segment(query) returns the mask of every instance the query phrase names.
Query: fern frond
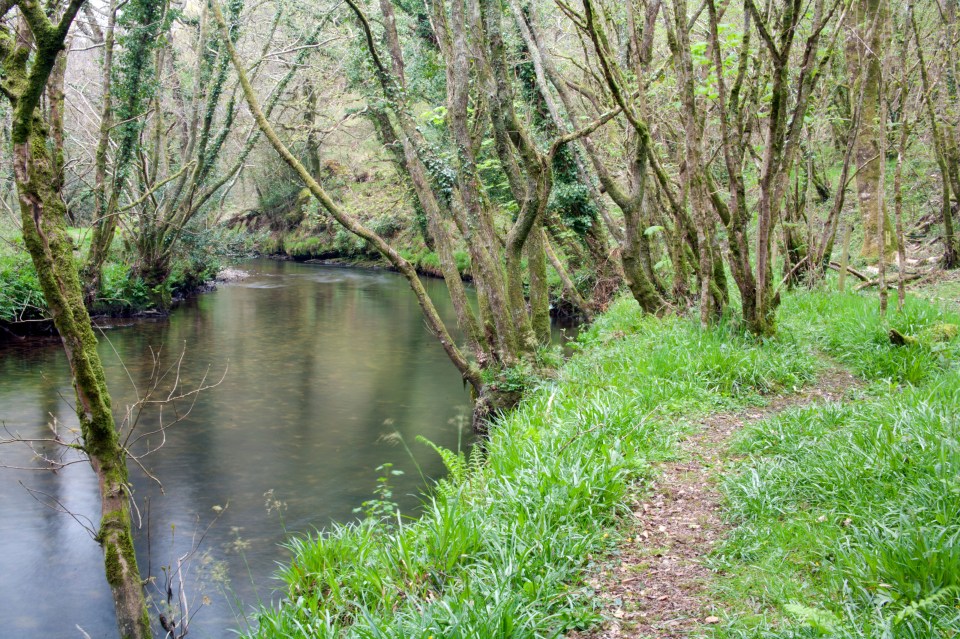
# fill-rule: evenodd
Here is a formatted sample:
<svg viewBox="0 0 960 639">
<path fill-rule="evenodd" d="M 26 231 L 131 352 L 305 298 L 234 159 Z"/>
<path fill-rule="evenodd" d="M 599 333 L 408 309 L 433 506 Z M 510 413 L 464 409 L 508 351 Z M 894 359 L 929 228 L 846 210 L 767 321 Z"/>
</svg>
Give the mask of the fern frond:
<svg viewBox="0 0 960 639">
<path fill-rule="evenodd" d="M 449 474 L 449 481 L 456 486 L 462 485 L 467 478 L 468 474 L 467 463 L 465 456 L 462 452 L 458 453 L 454 453 L 448 449 L 438 446 L 423 436 L 417 435 L 416 440 L 432 448 L 441 458 Z"/>
<path fill-rule="evenodd" d="M 896 615 L 893 622 L 895 626 L 900 624 L 909 618 L 915 616 L 924 609 L 932 607 L 944 602 L 949 596 L 960 596 L 960 585 L 950 585 L 937 590 L 930 595 L 924 598 L 909 604 Z"/>
<path fill-rule="evenodd" d="M 821 633 L 826 634 L 832 634 L 836 633 L 838 628 L 841 624 L 841 620 L 833 613 L 828 610 L 814 608 L 800 604 L 794 603 L 784 605 L 785 610 L 796 618 L 802 623 L 806 623 Z"/>
</svg>

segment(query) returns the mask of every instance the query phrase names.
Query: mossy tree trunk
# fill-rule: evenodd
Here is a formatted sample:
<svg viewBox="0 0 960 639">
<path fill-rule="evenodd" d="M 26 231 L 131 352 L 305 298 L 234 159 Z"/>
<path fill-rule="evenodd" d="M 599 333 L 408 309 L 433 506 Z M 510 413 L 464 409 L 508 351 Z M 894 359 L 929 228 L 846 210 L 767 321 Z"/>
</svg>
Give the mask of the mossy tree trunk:
<svg viewBox="0 0 960 639">
<path fill-rule="evenodd" d="M 621 245 L 621 259 L 626 282 L 633 296 L 645 312 L 660 313 L 668 306 L 655 283 L 648 275 L 652 270 L 645 261 L 650 259 L 644 245 L 645 217 L 643 213 L 648 175 L 648 160 L 650 152 L 650 132 L 642 107 L 627 89 L 623 71 L 616 62 L 606 30 L 592 2 L 584 0 L 584 29 L 596 52 L 605 83 L 615 103 L 622 111 L 630 125 L 631 155 L 628 165 L 629 186 L 623 189 L 613 178 L 600 159 L 595 146 L 588 140 L 583 140 L 602 185 L 623 214 L 624 224 Z"/>
<path fill-rule="evenodd" d="M 101 501 L 101 521 L 97 539 L 103 549 L 107 581 L 112 589 L 120 637 L 142 639 L 152 636 L 132 540 L 129 489 L 125 453 L 116 430 L 104 374 L 73 255 L 73 244 L 66 231 L 65 206 L 56 188 L 58 163 L 48 144 L 49 130 L 37 108 L 74 18 L 84 0 L 74 0 L 64 8 L 60 23 L 52 23 L 37 0 L 19 0 L 21 28 L 15 36 L 0 25 L 0 58 L 5 77 L 1 88 L 13 106 L 12 137 L 15 177 L 18 192 L 24 240 L 35 267 L 45 299 L 63 344 L 73 377 L 81 435 L 82 448 L 98 478 Z M 31 57 L 31 40 L 36 50 Z"/>
<path fill-rule="evenodd" d="M 92 306 L 101 287 L 102 269 L 107 257 L 115 228 L 115 217 L 112 212 L 108 216 L 107 162 L 110 143 L 110 132 L 113 126 L 112 70 L 115 39 L 115 29 L 117 9 L 117 0 L 110 0 L 106 27 L 105 31 L 100 32 L 89 5 L 85 5 L 91 28 L 97 29 L 93 33 L 95 41 L 103 43 L 104 47 L 101 70 L 102 98 L 100 113 L 101 119 L 95 153 L 94 196 L 94 215 L 92 236 L 87 258 L 82 271 L 85 299 L 88 308 Z M 116 202 L 111 198 L 110 204 L 115 212 Z"/>
<path fill-rule="evenodd" d="M 924 99 L 924 106 L 934 143 L 934 151 L 941 178 L 941 214 L 943 221 L 944 266 L 951 269 L 960 266 L 960 240 L 954 227 L 954 215 L 952 207 L 952 200 L 960 201 L 960 184 L 953 186 L 951 176 L 957 175 L 958 171 L 955 165 L 958 161 L 956 149 L 957 145 L 951 134 L 955 133 L 947 123 L 942 122 L 937 113 L 937 103 L 943 98 L 940 83 L 931 78 L 916 17 L 913 11 L 913 2 L 908 4 L 908 18 L 917 47 L 917 53 Z M 952 96 L 947 102 L 955 102 L 956 98 Z M 950 18 L 946 24 L 951 25 Z M 952 55 L 947 58 L 952 61 Z"/>
<path fill-rule="evenodd" d="M 841 3 L 816 0 L 812 7 L 812 26 L 805 39 L 800 65 L 794 71 L 792 54 L 798 41 L 799 25 L 806 9 L 799 0 L 785 0 L 781 3 L 767 3 L 761 12 L 753 0 L 745 0 L 744 25 L 736 76 L 728 91 L 720 54 L 719 9 L 715 0 L 707 0 L 710 48 L 720 107 L 718 111 L 722 150 L 727 171 L 729 199 L 725 202 L 709 187 L 710 199 L 720 219 L 727 228 L 731 271 L 740 291 L 744 320 L 751 331 L 759 336 L 775 333 L 775 314 L 779 301 L 778 287 L 773 278 L 773 239 L 789 184 L 789 177 L 799 149 L 803 124 L 812 93 L 822 73 L 825 57 L 819 55 L 821 36 L 839 10 Z M 752 257 L 749 243 L 752 215 L 746 197 L 744 161 L 752 139 L 753 116 L 748 112 L 759 104 L 758 86 L 755 82 L 751 93 L 743 96 L 744 81 L 750 65 L 766 69 L 770 79 L 770 100 L 764 125 L 765 141 L 759 174 L 759 196 L 756 208 L 755 248 Z M 759 35 L 762 45 L 751 55 L 751 31 Z"/>
<path fill-rule="evenodd" d="M 862 257 L 874 259 L 880 256 L 879 240 L 881 223 L 889 228 L 890 224 L 881 207 L 882 195 L 880 191 L 881 163 L 886 159 L 881 157 L 882 137 L 885 133 L 885 123 L 880 120 L 880 88 L 882 59 L 888 12 L 885 0 L 856 0 L 847 14 L 846 21 L 849 29 L 845 48 L 848 82 L 848 86 L 863 85 L 861 94 L 862 123 L 856 142 L 855 158 L 858 169 L 856 174 L 857 198 L 863 229 Z M 884 248 L 885 254 L 893 249 L 893 232 L 885 235 L 891 239 Z M 849 91 L 850 99 L 855 98 L 859 92 Z M 852 112 L 857 105 L 851 105 Z"/>
</svg>

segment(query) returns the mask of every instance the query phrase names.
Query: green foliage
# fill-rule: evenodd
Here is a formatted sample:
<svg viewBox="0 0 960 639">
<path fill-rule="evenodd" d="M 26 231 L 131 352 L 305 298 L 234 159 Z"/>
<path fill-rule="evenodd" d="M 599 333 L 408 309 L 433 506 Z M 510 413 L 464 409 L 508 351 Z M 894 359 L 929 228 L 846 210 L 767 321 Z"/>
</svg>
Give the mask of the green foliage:
<svg viewBox="0 0 960 639">
<path fill-rule="evenodd" d="M 174 265 L 169 280 L 172 292 L 176 294 L 184 294 L 209 281 L 214 279 L 223 268 L 236 259 L 249 256 L 254 253 L 253 238 L 242 232 L 233 230 L 220 226 L 208 226 L 198 221 L 192 221 L 179 241 L 174 254 Z"/>
<path fill-rule="evenodd" d="M 0 321 L 11 322 L 41 318 L 46 316 L 44 299 L 37 275 L 28 254 L 25 250 L 9 254 L 0 254 Z"/>
<path fill-rule="evenodd" d="M 377 479 L 376 488 L 374 489 L 375 499 L 364 501 L 360 507 L 354 509 L 353 513 L 363 513 L 368 519 L 388 526 L 397 516 L 399 511 L 399 505 L 393 501 L 393 492 L 390 482 L 391 477 L 403 475 L 403 471 L 393 468 L 393 463 L 386 463 L 377 467 L 376 471 L 380 474 Z"/>
<path fill-rule="evenodd" d="M 569 145 L 565 145 L 558 152 L 553 160 L 554 182 L 548 206 L 550 210 L 559 214 L 565 226 L 581 236 L 585 234 L 597 218 L 597 210 L 595 204 L 590 196 L 589 187 L 580 181 L 573 152 Z"/>
<path fill-rule="evenodd" d="M 835 633 L 837 629 L 841 624 L 840 619 L 833 613 L 829 611 L 810 607 L 800 604 L 789 604 L 785 606 L 785 610 L 800 621 L 807 624 L 820 633 L 826 635 Z"/>
<path fill-rule="evenodd" d="M 436 253 L 423 247 L 419 250 L 403 249 L 400 252 L 402 257 L 412 264 L 419 270 L 434 274 L 440 274 L 440 258 Z M 465 251 L 454 251 L 454 257 L 458 270 L 463 275 L 469 274 L 471 261 L 469 254 Z"/>
<path fill-rule="evenodd" d="M 481 142 L 477 160 L 477 172 L 481 179 L 486 195 L 511 216 L 515 216 L 519 211 L 519 207 L 514 198 L 500 161 L 496 154 L 493 139 L 487 138 Z"/>
<path fill-rule="evenodd" d="M 590 197 L 588 187 L 580 183 L 556 182 L 551 192 L 549 205 L 550 209 L 558 212 L 565 225 L 579 235 L 585 235 L 597 217 L 596 207 Z"/>
<path fill-rule="evenodd" d="M 469 457 L 462 451 L 454 452 L 436 445 L 422 436 L 418 436 L 417 441 L 431 447 L 441 458 L 448 473 L 447 477 L 438 480 L 436 487 L 437 495 L 448 498 L 454 498 L 467 482 L 483 481 L 483 471 L 484 457 L 481 446 L 472 448 Z"/>
<path fill-rule="evenodd" d="M 724 483 L 734 530 L 717 553 L 715 566 L 730 576 L 717 584 L 732 602 L 753 598 L 759 608 L 775 611 L 771 616 L 756 617 L 749 609 L 716 636 L 906 638 L 953 636 L 960 631 L 960 427 L 957 417 L 960 403 L 960 351 L 957 339 L 936 347 L 891 345 L 884 329 L 890 325 L 916 335 L 945 321 L 955 323 L 957 318 L 927 303 L 909 299 L 903 314 L 892 314 L 886 322 L 879 316 L 876 299 L 816 293 L 788 297 L 782 312 L 784 330 L 812 341 L 874 383 L 847 403 L 829 403 L 796 408 L 742 430 L 733 452 L 743 460 Z M 778 621 L 783 612 L 800 622 L 800 626 Z"/>
<path fill-rule="evenodd" d="M 454 251 L 454 259 L 455 259 L 458 271 L 462 274 L 470 272 L 471 260 L 470 255 L 465 251 L 459 251 Z"/>
<path fill-rule="evenodd" d="M 439 256 L 434 252 L 430 251 L 422 254 L 419 259 L 417 265 L 419 268 L 436 273 L 439 273 L 441 269 L 440 260 Z"/>
<path fill-rule="evenodd" d="M 134 277 L 128 266 L 115 262 L 109 262 L 104 265 L 101 296 L 97 301 L 97 309 L 102 310 L 141 310 L 151 307 L 151 293 L 149 288 L 141 279 Z"/>
<path fill-rule="evenodd" d="M 522 361 L 516 365 L 499 369 L 493 368 L 487 368 L 482 373 L 484 382 L 502 392 L 511 393 L 522 393 L 533 389 L 541 379 L 533 365 L 527 361 Z"/>
<path fill-rule="evenodd" d="M 154 66 L 154 52 L 162 43 L 161 37 L 165 35 L 177 13 L 166 10 L 166 0 L 131 0 L 122 6 L 117 15 L 117 37 L 118 53 L 111 71 L 113 75 L 112 90 L 115 99 L 118 145 L 115 158 L 115 189 L 119 187 L 126 174 L 145 119 L 141 117 L 159 87 Z"/>
<path fill-rule="evenodd" d="M 333 245 L 335 249 L 340 255 L 347 256 L 356 256 L 361 255 L 366 252 L 367 245 L 365 240 L 342 228 L 337 230 L 334 239 Z"/>
<path fill-rule="evenodd" d="M 325 252 L 325 246 L 323 240 L 317 236 L 311 236 L 309 237 L 286 240 L 280 249 L 289 255 L 296 258 L 309 258 L 318 256 Z"/>
<path fill-rule="evenodd" d="M 891 313 L 887 319 L 880 318 L 877 308 L 879 302 L 873 297 L 853 293 L 841 294 L 822 292 L 812 292 L 808 294 L 787 297 L 782 307 L 781 328 L 800 339 L 812 341 L 824 351 L 869 381 L 885 380 L 892 384 L 907 382 L 913 384 L 922 383 L 957 360 L 960 344 L 956 340 L 949 342 L 926 342 L 915 348 L 891 348 L 888 332 L 892 327 L 905 335 L 921 335 L 930 327 L 940 324 L 957 324 L 956 316 L 928 302 L 912 297 L 907 298 L 903 313 Z"/>
<path fill-rule="evenodd" d="M 394 236 L 402 230 L 401 222 L 394 216 L 383 214 L 372 219 L 369 224 L 370 230 L 385 238 L 390 238 Z"/>
<path fill-rule="evenodd" d="M 592 603 L 596 593 L 580 579 L 592 555 L 607 550 L 628 483 L 647 475 L 649 461 L 668 456 L 682 426 L 684 417 L 703 409 L 744 402 L 763 390 L 797 385 L 813 376 L 814 359 L 790 342 L 732 339 L 723 331 L 702 331 L 691 321 L 640 316 L 635 304 L 623 299 L 580 339 L 579 351 L 554 380 L 540 382 L 518 409 L 497 424 L 482 451 L 469 457 L 438 449 L 451 475 L 425 498 L 421 516 L 388 527 L 368 519 L 289 542 L 295 558 L 282 572 L 288 596 L 279 608 L 262 610 L 254 637 L 353 637 L 406 638 L 547 637 L 592 624 L 597 618 Z"/>
<path fill-rule="evenodd" d="M 143 311 L 152 308 L 159 302 L 169 303 L 174 297 L 188 294 L 214 278 L 228 264 L 238 258 L 248 256 L 256 252 L 256 244 L 265 238 L 221 227 L 206 227 L 196 222 L 190 224 L 177 247 L 170 276 L 158 286 L 151 288 L 133 273 L 129 260 L 125 259 L 118 245 L 104 266 L 101 294 L 95 302 L 92 310 L 99 313 L 116 313 L 123 314 Z M 46 317 L 46 306 L 32 262 L 25 250 L 7 254 L 0 254 L 0 321 L 14 322 Z M 89 241 L 88 229 L 71 229 L 67 231 L 76 245 L 82 246 Z"/>
<path fill-rule="evenodd" d="M 264 186 L 258 190 L 258 201 L 257 205 L 258 217 L 264 218 L 268 225 L 272 228 L 285 230 L 294 227 L 302 221 L 303 213 L 299 208 L 302 200 L 300 196 L 301 186 L 284 175 L 279 178 L 265 180 Z"/>
</svg>

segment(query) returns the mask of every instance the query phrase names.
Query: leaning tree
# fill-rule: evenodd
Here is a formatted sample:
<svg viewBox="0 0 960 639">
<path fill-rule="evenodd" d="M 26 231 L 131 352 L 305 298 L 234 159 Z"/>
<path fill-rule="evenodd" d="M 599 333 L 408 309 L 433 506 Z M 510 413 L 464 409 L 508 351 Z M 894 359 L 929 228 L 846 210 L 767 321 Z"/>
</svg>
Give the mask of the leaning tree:
<svg viewBox="0 0 960 639">
<path fill-rule="evenodd" d="M 39 106 L 73 22 L 84 0 L 72 0 L 64 6 L 44 5 L 34 0 L 1 0 L 0 5 L 0 89 L 12 106 L 11 141 L 24 241 L 33 262 L 49 310 L 62 342 L 72 372 L 81 436 L 77 447 L 87 456 L 100 484 L 101 520 L 96 537 L 103 550 L 106 574 L 113 596 L 120 636 L 139 639 L 152 636 L 143 589 L 132 540 L 127 455 L 117 433 L 104 373 L 73 254 L 73 244 L 66 230 L 66 210 L 58 189 L 57 160 L 53 155 L 49 126 Z"/>
</svg>

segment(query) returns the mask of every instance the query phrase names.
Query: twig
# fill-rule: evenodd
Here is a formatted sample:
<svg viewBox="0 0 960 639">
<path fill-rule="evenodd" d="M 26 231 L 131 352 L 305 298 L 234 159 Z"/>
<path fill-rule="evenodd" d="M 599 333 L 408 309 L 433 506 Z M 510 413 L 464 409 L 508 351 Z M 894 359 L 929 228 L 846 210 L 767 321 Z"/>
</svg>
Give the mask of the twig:
<svg viewBox="0 0 960 639">
<path fill-rule="evenodd" d="M 19 485 L 23 488 L 39 503 L 57 512 L 65 513 L 69 515 L 90 534 L 93 539 L 97 540 L 97 534 L 93 527 L 93 522 L 88 518 L 83 515 L 75 513 L 69 510 L 55 497 L 45 492 L 27 487 L 22 481 L 18 481 Z M 56 508 L 47 503 L 45 503 L 36 496 L 38 494 L 43 495 L 54 502 L 58 508 Z M 80 519 L 81 516 L 90 524 L 88 525 L 83 523 Z"/>
</svg>

